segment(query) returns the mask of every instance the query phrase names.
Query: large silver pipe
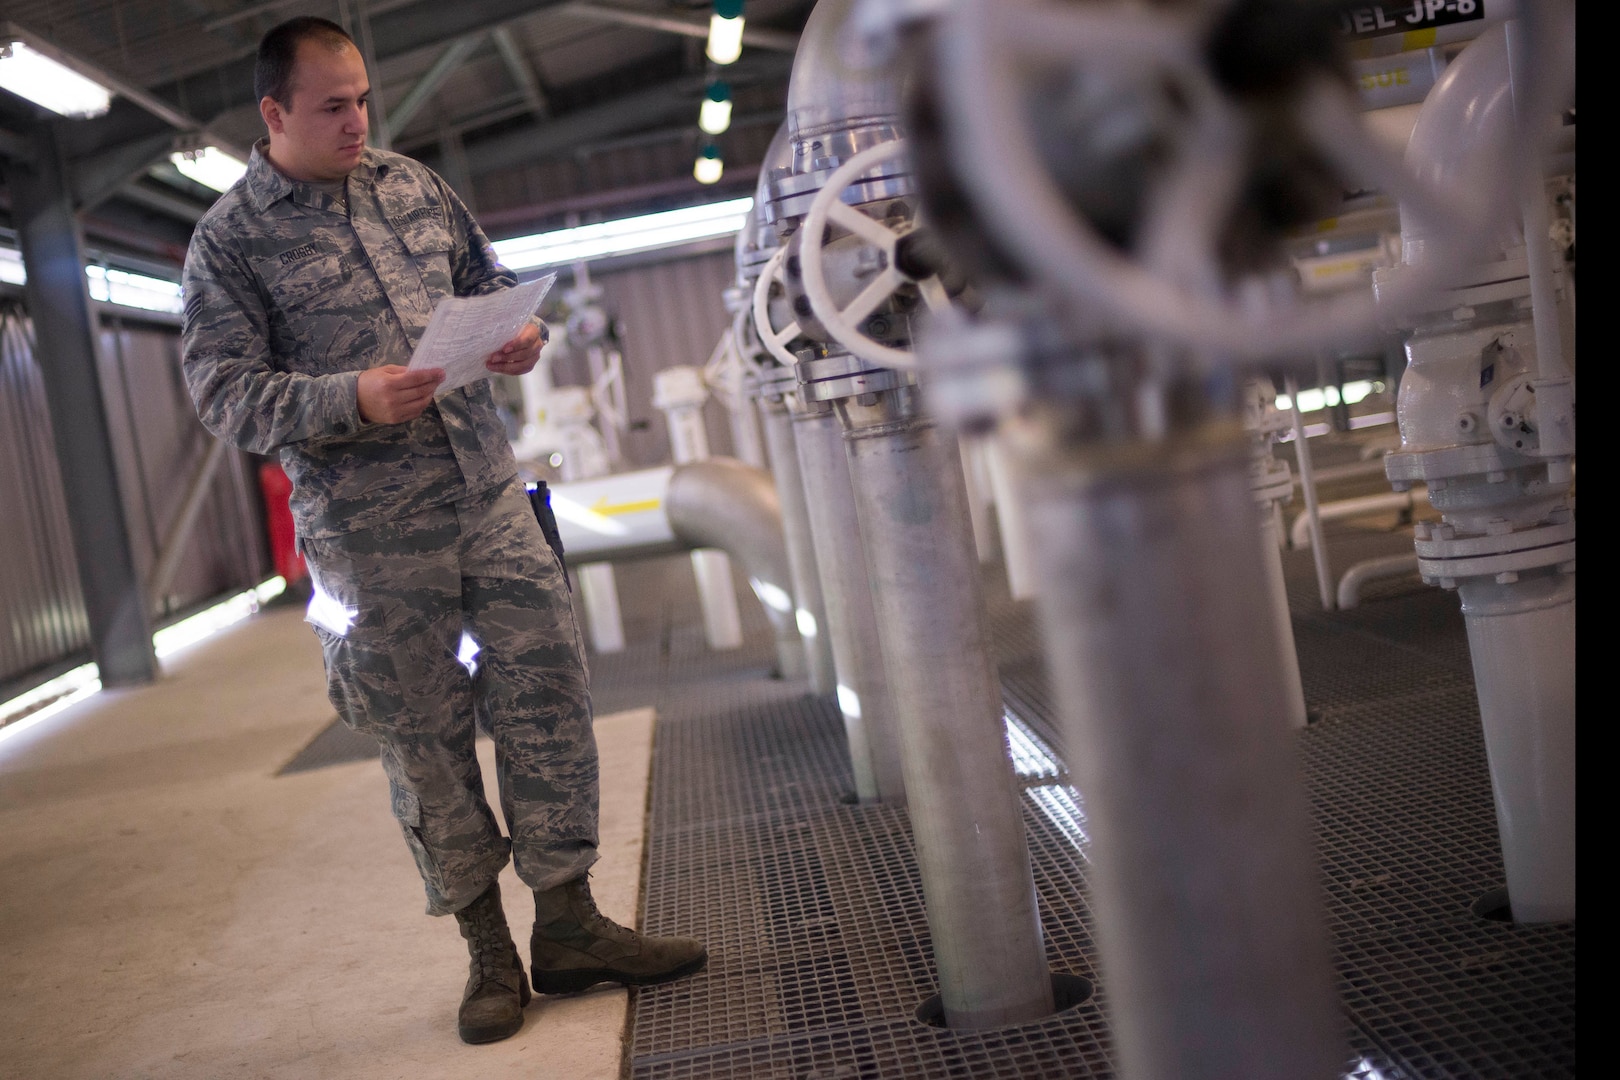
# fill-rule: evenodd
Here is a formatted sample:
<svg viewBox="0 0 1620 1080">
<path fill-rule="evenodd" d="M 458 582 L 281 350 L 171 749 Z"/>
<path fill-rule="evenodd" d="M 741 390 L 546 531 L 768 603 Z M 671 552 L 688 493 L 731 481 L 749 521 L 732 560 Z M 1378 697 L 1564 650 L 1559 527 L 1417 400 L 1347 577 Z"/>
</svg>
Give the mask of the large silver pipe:
<svg viewBox="0 0 1620 1080">
<path fill-rule="evenodd" d="M 794 171 L 801 174 L 821 167 L 815 161 L 827 157 L 829 148 L 818 141 L 818 136 L 843 135 L 869 128 L 881 130 L 886 138 L 894 139 L 901 111 L 901 94 L 892 57 L 878 55 L 868 41 L 852 30 L 852 16 L 857 0 L 818 0 L 802 32 L 792 68 L 787 99 L 787 125 L 793 139 Z"/>
<path fill-rule="evenodd" d="M 664 508 L 677 541 L 693 549 L 721 549 L 740 563 L 774 630 L 778 667 L 784 674 L 803 672 L 804 652 L 793 614 L 792 583 L 777 493 L 769 473 L 733 459 L 719 457 L 678 466 L 670 478 Z"/>
<path fill-rule="evenodd" d="M 908 803 L 947 1026 L 983 1028 L 1031 1022 L 1053 1011 L 1053 1001 L 1017 788 L 1007 752 L 999 679 L 990 653 L 959 455 L 955 440 L 917 412 L 915 387 L 837 401 L 900 735 Z"/>
<path fill-rule="evenodd" d="M 803 643 L 810 687 L 816 694 L 833 694 L 837 686 L 836 669 L 810 523 L 810 512 L 802 480 L 791 415 L 780 398 L 760 398 L 759 405 L 778 495 L 795 604 L 795 617 Z"/>
<path fill-rule="evenodd" d="M 1151 447 L 1077 447 L 1027 431 L 1020 452 L 1038 573 L 1037 608 L 1068 741 L 1069 759 L 1091 829 L 1096 933 L 1124 1075 L 1137 1080 L 1302 1080 L 1335 1076 L 1342 1059 L 1333 975 L 1322 927 L 1308 812 L 1286 717 L 1289 710 L 1249 482 L 1247 441 L 1235 424 Z"/>
<path fill-rule="evenodd" d="M 858 796 L 862 802 L 904 803 L 905 787 L 893 700 L 888 682 L 840 423 L 831 410 L 794 414 L 795 444 L 806 498 L 816 511 L 809 516 L 814 552 L 822 588 L 838 683 L 837 698 L 843 716 Z"/>
</svg>

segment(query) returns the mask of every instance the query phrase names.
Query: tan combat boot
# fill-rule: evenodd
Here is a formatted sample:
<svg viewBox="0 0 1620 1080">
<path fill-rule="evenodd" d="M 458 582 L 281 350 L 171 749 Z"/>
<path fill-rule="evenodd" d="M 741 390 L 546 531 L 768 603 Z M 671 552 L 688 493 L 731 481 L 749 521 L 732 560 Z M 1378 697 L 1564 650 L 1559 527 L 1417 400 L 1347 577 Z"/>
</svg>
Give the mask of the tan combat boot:
<svg viewBox="0 0 1620 1080">
<path fill-rule="evenodd" d="M 604 981 L 630 985 L 650 985 L 674 980 L 701 970 L 708 956 L 704 944 L 689 938 L 644 936 L 619 925 L 600 914 L 591 895 L 587 877 L 583 876 L 563 885 L 535 893 L 536 917 L 531 944 L 531 974 L 535 992 L 554 994 L 577 992 Z"/>
<path fill-rule="evenodd" d="M 472 1044 L 491 1042 L 509 1037 L 520 1029 L 524 1021 L 523 1010 L 531 998 L 520 959 L 510 934 L 501 903 L 498 883 L 492 883 L 477 899 L 455 914 L 462 936 L 467 940 L 470 956 L 470 973 L 458 1015 L 458 1034 L 464 1042 Z"/>
</svg>

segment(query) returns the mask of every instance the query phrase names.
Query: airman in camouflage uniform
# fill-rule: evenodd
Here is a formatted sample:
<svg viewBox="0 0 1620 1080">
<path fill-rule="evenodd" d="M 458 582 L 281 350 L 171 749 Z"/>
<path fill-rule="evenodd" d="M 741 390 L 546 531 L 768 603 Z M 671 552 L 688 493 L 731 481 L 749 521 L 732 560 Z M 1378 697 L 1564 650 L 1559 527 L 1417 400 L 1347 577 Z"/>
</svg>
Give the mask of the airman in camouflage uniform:
<svg viewBox="0 0 1620 1080">
<path fill-rule="evenodd" d="M 487 380 L 428 399 L 440 379 L 381 366 L 406 364 L 440 299 L 505 289 L 516 283 L 454 192 L 429 169 L 406 157 L 365 147 L 364 65 L 339 27 L 303 18 L 270 33 L 259 54 L 262 75 L 273 36 L 282 33 L 283 86 L 260 101 L 273 137 L 256 145 L 246 175 L 198 222 L 185 263 L 182 345 L 186 378 L 204 425 L 221 438 L 255 453 L 278 455 L 294 486 L 291 504 L 299 540 L 317 587 L 309 616 L 322 642 L 331 699 L 348 726 L 378 737 L 397 818 L 425 883 L 429 914 L 456 913 L 473 952 L 473 970 L 459 1020 L 463 1039 L 482 1042 L 516 1032 L 529 995 L 493 882 L 512 853 L 519 877 L 537 893 L 537 943 L 560 910 L 589 906 L 584 874 L 597 857 L 597 767 L 583 646 L 561 570 L 528 504 Z M 600 926 L 585 960 L 536 944 L 535 987 L 553 991 L 563 981 L 655 982 L 702 966 L 701 945 L 631 936 L 630 947 Z M 507 841 L 485 800 L 474 748 L 474 715 L 483 716 L 493 734 Z M 538 339 L 528 334 L 491 358 L 492 370 L 528 371 L 538 354 Z M 296 180 L 276 166 L 286 158 L 313 162 L 314 179 Z M 473 676 L 457 657 L 464 630 L 480 647 Z M 578 939 L 581 928 L 565 919 L 549 937 Z M 397 404 L 369 397 L 386 379 Z"/>
</svg>

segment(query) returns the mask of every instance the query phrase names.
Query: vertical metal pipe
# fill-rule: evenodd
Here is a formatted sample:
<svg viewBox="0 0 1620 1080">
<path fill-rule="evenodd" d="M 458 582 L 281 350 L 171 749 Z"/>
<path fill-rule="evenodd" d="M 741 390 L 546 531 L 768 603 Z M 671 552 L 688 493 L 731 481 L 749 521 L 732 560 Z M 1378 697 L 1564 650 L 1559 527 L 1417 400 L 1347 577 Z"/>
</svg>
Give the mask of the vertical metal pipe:
<svg viewBox="0 0 1620 1080">
<path fill-rule="evenodd" d="M 811 690 L 821 695 L 836 692 L 837 676 L 810 523 L 810 515 L 796 447 L 792 417 L 781 399 L 761 398 L 759 404 L 779 499 L 794 596 L 796 622 L 803 642 Z"/>
<path fill-rule="evenodd" d="M 976 550 L 981 563 L 988 562 L 994 557 L 996 546 L 990 523 L 990 508 L 992 501 L 992 488 L 986 456 L 988 445 L 985 439 L 959 438 L 971 524 Z"/>
<path fill-rule="evenodd" d="M 1236 427 L 1151 448 L 1064 446 L 1059 436 L 1030 439 L 1024 482 L 1039 578 L 1037 607 L 1068 740 L 1070 762 L 1091 828 L 1098 941 L 1122 1072 L 1134 1080 L 1301 1080 L 1334 1076 L 1341 1059 L 1332 969 L 1321 926 L 1308 814 L 1286 721 L 1288 711 L 1248 474 L 1248 445 Z"/>
<path fill-rule="evenodd" d="M 577 581 L 593 648 L 597 653 L 610 654 L 624 652 L 626 641 L 621 609 L 618 598 L 614 568 L 610 561 L 581 565 L 572 571 Z"/>
<path fill-rule="evenodd" d="M 1459 584 L 1486 743 L 1513 920 L 1528 923 L 1576 918 L 1575 699 L 1575 576 L 1571 573 L 1543 571 L 1503 583 L 1480 578 Z"/>
<path fill-rule="evenodd" d="M 764 438 L 761 433 L 761 417 L 753 398 L 749 396 L 749 382 L 744 381 L 734 408 L 728 409 L 734 456 L 744 462 L 759 468 L 769 468 Z"/>
<path fill-rule="evenodd" d="M 1007 458 L 1007 450 L 1000 439 L 993 437 L 985 445 L 1005 568 L 1011 594 L 1014 599 L 1026 600 L 1033 597 L 1035 590 L 1030 549 L 1030 541 L 1023 500 L 1018 494 L 1015 472 Z"/>
<path fill-rule="evenodd" d="M 905 788 L 893 702 L 887 677 L 840 424 L 834 412 L 794 413 L 795 445 L 807 502 L 815 508 L 809 520 L 837 679 L 837 698 L 844 720 L 859 799 L 864 802 L 904 803 Z"/>
<path fill-rule="evenodd" d="M 655 380 L 653 406 L 665 411 L 673 460 L 678 464 L 707 460 L 709 447 L 702 406 L 708 394 L 697 369 L 683 366 L 661 370 Z M 701 548 L 690 555 L 697 583 L 706 639 L 710 648 L 717 651 L 740 648 L 743 642 L 740 612 L 729 559 L 723 551 Z M 783 675 L 797 678 L 803 674 L 800 657 L 791 656 L 779 658 L 786 661 Z"/>
<path fill-rule="evenodd" d="M 1265 571 L 1267 596 L 1277 634 L 1279 671 L 1283 679 L 1289 726 L 1299 730 L 1307 725 L 1308 717 L 1281 557 L 1282 532 L 1275 503 L 1268 502 L 1259 510 L 1262 540 L 1262 564 Z"/>
<path fill-rule="evenodd" d="M 896 710 L 910 815 L 947 1025 L 980 1028 L 1031 1022 L 1053 1011 L 1053 1001 L 1018 794 L 1006 747 L 999 681 L 988 643 L 957 442 L 916 412 L 916 390 L 910 387 L 838 401 L 874 600 Z"/>
<path fill-rule="evenodd" d="M 1291 406 L 1291 423 L 1297 462 L 1299 466 L 1301 488 L 1306 504 L 1307 519 L 1309 523 L 1313 557 L 1323 610 L 1334 611 L 1335 591 L 1324 539 L 1312 458 L 1298 402 L 1299 384 L 1294 376 L 1286 376 L 1285 383 Z"/>
</svg>

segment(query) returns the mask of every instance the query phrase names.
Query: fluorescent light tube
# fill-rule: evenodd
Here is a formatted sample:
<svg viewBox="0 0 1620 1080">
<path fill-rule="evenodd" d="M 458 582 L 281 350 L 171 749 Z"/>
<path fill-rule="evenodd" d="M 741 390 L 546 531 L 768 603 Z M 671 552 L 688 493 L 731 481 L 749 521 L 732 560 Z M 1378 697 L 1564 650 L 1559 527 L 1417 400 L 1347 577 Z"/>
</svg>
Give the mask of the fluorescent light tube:
<svg viewBox="0 0 1620 1080">
<path fill-rule="evenodd" d="M 195 151 L 182 151 L 171 154 L 170 159 L 178 171 L 194 181 L 219 192 L 227 191 L 247 172 L 247 164 L 213 146 L 209 146 Z"/>
<path fill-rule="evenodd" d="M 75 70 L 31 48 L 25 41 L 13 40 L 8 43 L 0 42 L 0 87 L 62 116 L 77 118 L 92 118 L 105 114 L 110 108 L 111 92 L 105 87 Z"/>
<path fill-rule="evenodd" d="M 754 203 L 751 197 L 736 199 L 498 241 L 492 244 L 501 263 L 514 272 L 648 250 L 737 233 Z"/>
</svg>

